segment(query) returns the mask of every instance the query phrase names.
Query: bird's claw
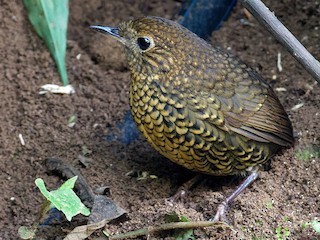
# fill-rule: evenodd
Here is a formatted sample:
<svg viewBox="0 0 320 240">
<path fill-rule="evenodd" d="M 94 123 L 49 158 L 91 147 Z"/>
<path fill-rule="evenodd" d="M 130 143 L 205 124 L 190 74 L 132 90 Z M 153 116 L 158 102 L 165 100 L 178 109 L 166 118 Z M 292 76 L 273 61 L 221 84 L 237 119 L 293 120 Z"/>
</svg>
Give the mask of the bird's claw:
<svg viewBox="0 0 320 240">
<path fill-rule="evenodd" d="M 227 216 L 226 218 L 226 213 L 228 209 L 228 205 L 226 201 L 225 201 L 220 204 L 219 205 L 216 213 L 213 219 L 210 219 L 214 222 L 223 222 L 228 223 Z"/>
<path fill-rule="evenodd" d="M 170 205 L 172 205 L 178 201 L 184 199 L 187 193 L 187 191 L 183 189 L 179 189 L 175 194 L 167 199 Z"/>
</svg>

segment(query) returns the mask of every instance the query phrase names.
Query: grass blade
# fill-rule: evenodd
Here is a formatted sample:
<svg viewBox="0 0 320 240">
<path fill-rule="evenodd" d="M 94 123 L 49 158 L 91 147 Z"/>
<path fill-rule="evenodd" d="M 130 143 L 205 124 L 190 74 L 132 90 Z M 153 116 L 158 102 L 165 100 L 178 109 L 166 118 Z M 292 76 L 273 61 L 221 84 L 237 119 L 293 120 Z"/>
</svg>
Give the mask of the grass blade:
<svg viewBox="0 0 320 240">
<path fill-rule="evenodd" d="M 28 11 L 30 21 L 34 27 L 37 33 L 45 42 L 48 48 L 56 63 L 63 85 L 68 85 L 68 81 L 65 62 L 67 25 L 68 21 L 68 0 L 24 0 L 24 3 Z"/>
</svg>

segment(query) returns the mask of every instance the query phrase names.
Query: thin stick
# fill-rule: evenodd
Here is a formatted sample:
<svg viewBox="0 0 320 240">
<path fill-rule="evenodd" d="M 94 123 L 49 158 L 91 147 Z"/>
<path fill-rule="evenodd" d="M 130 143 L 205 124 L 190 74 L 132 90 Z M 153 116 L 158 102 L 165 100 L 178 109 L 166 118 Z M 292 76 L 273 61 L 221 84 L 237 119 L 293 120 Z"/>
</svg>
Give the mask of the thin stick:
<svg viewBox="0 0 320 240">
<path fill-rule="evenodd" d="M 240 0 L 243 6 L 248 9 L 255 18 L 270 31 L 273 36 L 294 56 L 310 74 L 314 77 L 316 81 L 320 84 L 320 64 L 307 50 L 294 36 L 276 17 L 260 0 Z"/>
<path fill-rule="evenodd" d="M 223 222 L 203 221 L 197 221 L 195 222 L 179 222 L 167 223 L 157 226 L 153 226 L 137 230 L 115 235 L 109 237 L 110 240 L 121 239 L 135 238 L 141 236 L 146 236 L 154 233 L 157 232 L 175 229 L 188 229 L 193 228 L 210 227 L 214 227 L 212 226 L 219 227 L 224 227 L 231 228 L 230 226 Z"/>
</svg>

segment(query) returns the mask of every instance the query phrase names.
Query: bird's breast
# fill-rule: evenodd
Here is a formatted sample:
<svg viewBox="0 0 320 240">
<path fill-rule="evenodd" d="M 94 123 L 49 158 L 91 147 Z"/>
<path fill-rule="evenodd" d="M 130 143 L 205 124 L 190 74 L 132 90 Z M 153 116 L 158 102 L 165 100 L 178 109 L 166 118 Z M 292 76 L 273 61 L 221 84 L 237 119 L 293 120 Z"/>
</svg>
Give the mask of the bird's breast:
<svg viewBox="0 0 320 240">
<path fill-rule="evenodd" d="M 170 94 L 164 87 L 153 82 L 144 82 L 132 81 L 130 88 L 130 101 L 131 111 L 138 128 L 143 134 L 147 140 L 158 152 L 172 161 L 189 169 L 196 171 L 214 175 L 226 175 L 244 172 L 247 168 L 265 161 L 269 158 L 270 153 L 268 144 L 260 145 L 251 140 L 251 142 L 244 138 L 222 130 L 217 127 L 212 120 L 216 118 L 217 125 L 221 117 L 212 108 L 210 112 L 203 112 L 200 106 L 197 113 L 197 109 L 190 108 L 183 93 L 170 91 Z M 211 116 L 215 114 L 215 118 Z M 211 108 L 206 106 L 207 109 Z"/>
</svg>

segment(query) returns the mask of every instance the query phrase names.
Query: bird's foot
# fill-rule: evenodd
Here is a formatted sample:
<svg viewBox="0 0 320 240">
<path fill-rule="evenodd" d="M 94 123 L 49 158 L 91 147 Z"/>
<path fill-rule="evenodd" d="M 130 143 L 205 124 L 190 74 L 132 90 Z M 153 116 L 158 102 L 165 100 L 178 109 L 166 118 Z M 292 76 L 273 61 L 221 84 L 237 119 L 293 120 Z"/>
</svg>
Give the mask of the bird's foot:
<svg viewBox="0 0 320 240">
<path fill-rule="evenodd" d="M 220 204 L 219 205 L 216 213 L 213 219 L 211 219 L 211 221 L 216 222 L 223 222 L 228 223 L 227 216 L 226 218 L 226 213 L 229 207 L 227 202 L 225 201 Z"/>
<path fill-rule="evenodd" d="M 226 215 L 227 209 L 228 211 L 229 204 L 231 204 L 238 195 L 254 181 L 257 179 L 258 175 L 258 174 L 257 170 L 254 170 L 237 188 L 235 191 L 220 204 L 214 218 L 213 217 L 212 221 L 217 222 L 224 222 L 228 223 L 228 221 Z"/>
<path fill-rule="evenodd" d="M 174 203 L 180 200 L 183 200 L 186 196 L 190 189 L 197 183 L 201 180 L 203 179 L 203 175 L 199 174 L 197 174 L 197 175 L 188 181 L 186 182 L 180 187 L 179 188 L 175 194 L 169 198 L 168 199 L 169 203 L 173 204 Z"/>
<path fill-rule="evenodd" d="M 180 187 L 176 193 L 172 196 L 168 198 L 169 203 L 172 205 L 174 205 L 172 204 L 178 201 L 184 199 L 187 194 L 188 190 L 183 189 L 185 188 Z"/>
</svg>

